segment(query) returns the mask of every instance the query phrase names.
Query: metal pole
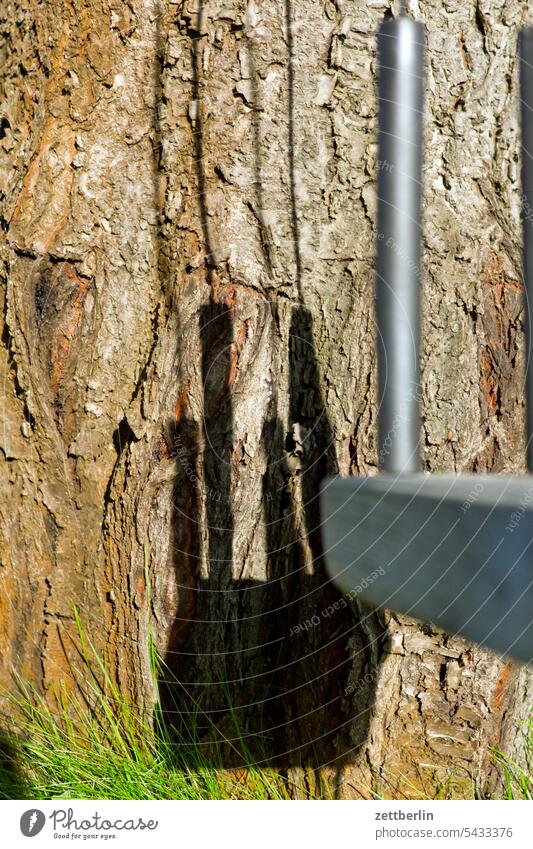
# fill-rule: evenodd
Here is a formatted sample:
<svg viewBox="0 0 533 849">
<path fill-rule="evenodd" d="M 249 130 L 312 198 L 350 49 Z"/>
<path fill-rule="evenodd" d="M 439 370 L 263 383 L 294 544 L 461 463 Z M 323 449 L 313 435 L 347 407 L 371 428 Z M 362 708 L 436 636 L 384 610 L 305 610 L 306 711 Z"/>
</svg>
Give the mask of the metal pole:
<svg viewBox="0 0 533 849">
<path fill-rule="evenodd" d="M 522 131 L 522 184 L 524 276 L 525 291 L 524 300 L 526 349 L 526 425 L 527 463 L 529 472 L 533 472 L 533 367 L 531 345 L 532 338 L 533 302 L 533 27 L 522 29 L 520 36 L 520 76 Z"/>
<path fill-rule="evenodd" d="M 424 53 L 425 31 L 424 25 L 403 16 L 383 22 L 378 33 L 379 75 L 378 79 L 379 121 L 377 279 L 378 361 L 380 406 L 379 415 L 379 466 L 387 472 L 415 472 L 420 470 L 419 341 L 421 278 L 421 191 Z"/>
</svg>

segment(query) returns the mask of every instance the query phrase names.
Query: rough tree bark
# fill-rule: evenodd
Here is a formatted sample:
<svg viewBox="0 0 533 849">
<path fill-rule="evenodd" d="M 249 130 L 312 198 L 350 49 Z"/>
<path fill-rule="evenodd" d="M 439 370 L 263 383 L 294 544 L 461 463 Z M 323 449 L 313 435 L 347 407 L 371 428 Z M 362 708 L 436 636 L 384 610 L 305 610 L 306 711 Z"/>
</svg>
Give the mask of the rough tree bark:
<svg viewBox="0 0 533 849">
<path fill-rule="evenodd" d="M 13 668 L 51 695 L 59 681 L 72 681 L 73 605 L 110 664 L 125 695 L 149 709 L 154 697 L 147 651 L 149 619 L 169 669 L 164 698 L 181 706 L 175 721 L 187 725 L 201 708 L 200 732 L 236 737 L 227 701 L 255 758 L 291 772 L 303 790 L 314 789 L 318 771 L 340 797 L 411 795 L 452 774 L 459 785 L 473 777 L 482 793 L 499 792 L 488 746 L 518 752 L 517 724 L 531 705 L 532 677 L 508 660 L 404 617 L 338 604 L 338 592 L 326 581 L 320 543 L 316 483 L 328 471 L 376 473 L 376 411 L 373 294 L 376 147 L 375 30 L 390 4 L 381 0 L 66 0 L 62 3 L 6 0 L 2 10 L 1 190 L 3 335 L 2 380 L 1 619 L 2 683 L 9 686 Z M 423 424 L 426 466 L 433 471 L 524 471 L 524 445 L 516 40 L 528 3 L 515 0 L 419 0 L 410 7 L 428 26 L 425 198 Z M 240 766 L 231 744 L 223 754 L 224 766 Z M 146 563 L 153 609 L 147 611 Z"/>
</svg>

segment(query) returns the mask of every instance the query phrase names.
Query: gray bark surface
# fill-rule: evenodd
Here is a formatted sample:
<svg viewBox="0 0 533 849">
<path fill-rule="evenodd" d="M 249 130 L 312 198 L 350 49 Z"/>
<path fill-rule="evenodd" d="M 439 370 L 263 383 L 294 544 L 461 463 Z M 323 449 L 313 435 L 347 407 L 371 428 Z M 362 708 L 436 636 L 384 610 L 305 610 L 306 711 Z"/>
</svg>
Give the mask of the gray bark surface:
<svg viewBox="0 0 533 849">
<path fill-rule="evenodd" d="M 391 4 L 358 0 L 184 0 L 67 0 L 63 3 L 7 0 L 0 14 L 3 34 L 0 151 L 3 333 L 2 370 L 0 624 L 3 684 L 9 684 L 13 667 L 51 696 L 61 680 L 73 681 L 74 605 L 128 698 L 149 709 L 154 697 L 147 650 L 149 624 L 168 665 L 167 706 L 180 702 L 176 723 L 188 726 L 198 708 L 204 737 L 235 737 L 234 717 L 255 757 L 289 773 L 304 795 L 325 779 L 338 797 L 415 795 L 453 774 L 457 793 L 473 778 L 480 792 L 497 794 L 500 780 L 488 754 L 491 745 L 516 756 L 520 742 L 518 725 L 531 707 L 532 676 L 514 663 L 405 617 L 344 605 L 325 575 L 319 534 L 318 482 L 325 473 L 373 473 L 376 469 L 376 398 L 373 282 L 376 147 L 375 30 Z M 437 5 L 421 1 L 410 5 L 428 27 L 425 181 L 423 407 L 426 468 L 432 471 L 514 472 L 524 470 L 522 292 L 516 39 L 528 5 L 518 0 L 449 0 Z M 242 766 L 230 744 L 222 756 L 226 767 Z M 146 566 L 152 607 L 147 611 Z"/>
</svg>

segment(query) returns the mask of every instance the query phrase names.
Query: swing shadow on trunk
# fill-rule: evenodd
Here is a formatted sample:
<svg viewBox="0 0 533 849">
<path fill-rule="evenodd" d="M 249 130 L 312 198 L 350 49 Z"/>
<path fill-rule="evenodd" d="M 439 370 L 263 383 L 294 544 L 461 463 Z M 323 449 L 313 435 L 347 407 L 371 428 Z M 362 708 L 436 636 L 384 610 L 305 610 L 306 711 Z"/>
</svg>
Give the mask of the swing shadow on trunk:
<svg viewBox="0 0 533 849">
<path fill-rule="evenodd" d="M 337 472 L 333 436 L 324 402 L 314 341 L 312 314 L 305 304 L 295 184 L 294 70 L 291 2 L 285 0 L 288 95 L 288 149 L 286 153 L 293 254 L 298 296 L 292 307 L 288 340 L 283 341 L 289 376 L 289 423 L 281 421 L 275 392 L 262 431 L 262 447 L 268 462 L 263 479 L 263 515 L 267 552 L 267 580 L 235 579 L 232 555 L 234 532 L 232 469 L 234 449 L 234 411 L 231 392 L 236 366 L 235 303 L 217 283 L 213 227 L 207 211 L 201 95 L 201 34 L 192 31 L 193 98 L 198 104 L 193 124 L 199 214 L 204 242 L 210 299 L 198 312 L 198 331 L 202 352 L 203 421 L 199 424 L 188 410 L 179 422 L 167 425 L 169 446 L 177 461 L 171 539 L 179 601 L 159 684 L 164 722 L 175 742 L 178 762 L 194 766 L 199 745 L 204 764 L 233 769 L 256 765 L 288 770 L 296 766 L 315 770 L 329 765 L 339 776 L 365 739 L 373 703 L 377 652 L 358 614 L 327 578 L 321 544 L 318 486 L 323 476 Z M 253 62 L 253 45 L 249 41 L 252 75 L 252 128 L 255 202 L 261 214 L 263 204 L 259 90 Z M 270 300 L 265 320 L 275 320 L 278 304 Z M 270 270 L 272 258 L 263 243 L 265 266 Z M 219 645 L 218 652 L 205 654 L 205 645 Z"/>
</svg>

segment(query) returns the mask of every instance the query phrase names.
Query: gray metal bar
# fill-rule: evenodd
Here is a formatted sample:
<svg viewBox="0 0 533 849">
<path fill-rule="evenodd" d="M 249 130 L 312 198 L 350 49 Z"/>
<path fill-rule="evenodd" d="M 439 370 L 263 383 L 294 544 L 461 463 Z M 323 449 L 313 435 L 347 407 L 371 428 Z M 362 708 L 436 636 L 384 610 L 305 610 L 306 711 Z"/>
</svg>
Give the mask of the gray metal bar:
<svg viewBox="0 0 533 849">
<path fill-rule="evenodd" d="M 527 460 L 529 472 L 533 472 L 533 357 L 531 348 L 533 312 L 533 27 L 522 29 L 520 36 L 520 75 L 522 130 L 522 169 L 523 239 L 525 295 L 524 299 L 526 342 L 526 411 L 526 422 Z"/>
<path fill-rule="evenodd" d="M 418 471 L 420 466 L 419 352 L 421 206 L 421 185 L 424 57 L 425 27 L 407 17 L 383 22 L 378 33 L 379 76 L 378 83 L 379 105 L 378 230 L 376 271 L 377 275 L 378 361 L 380 403 L 379 418 L 379 465 L 385 472 Z"/>
</svg>

